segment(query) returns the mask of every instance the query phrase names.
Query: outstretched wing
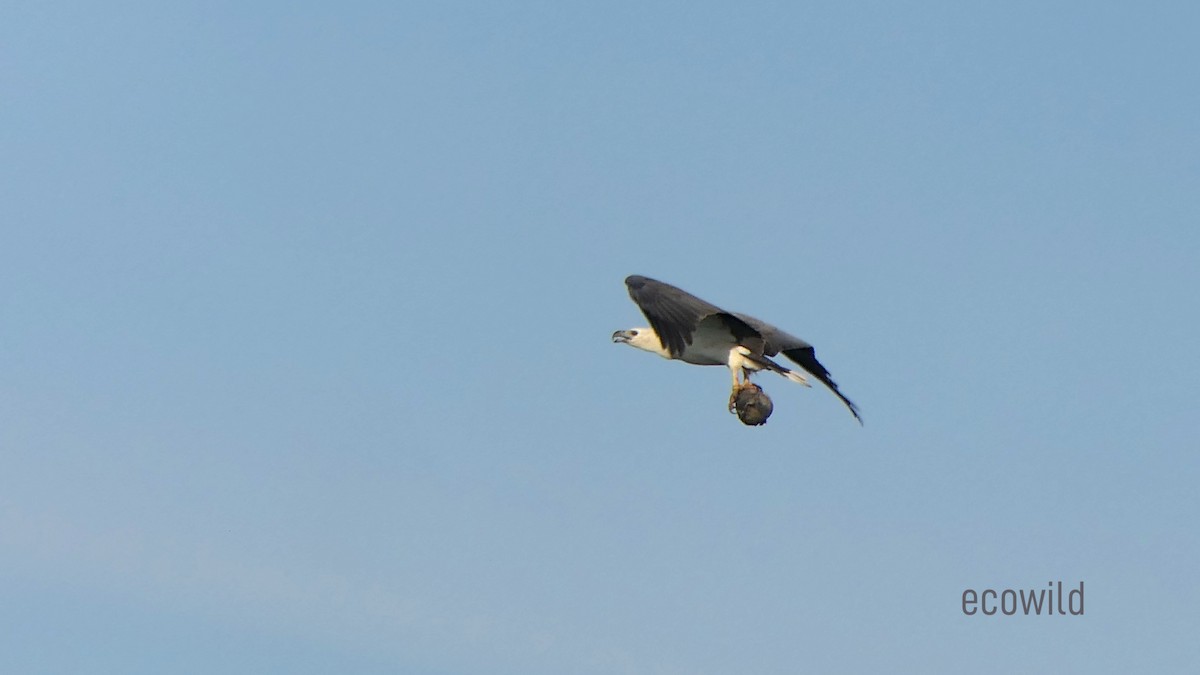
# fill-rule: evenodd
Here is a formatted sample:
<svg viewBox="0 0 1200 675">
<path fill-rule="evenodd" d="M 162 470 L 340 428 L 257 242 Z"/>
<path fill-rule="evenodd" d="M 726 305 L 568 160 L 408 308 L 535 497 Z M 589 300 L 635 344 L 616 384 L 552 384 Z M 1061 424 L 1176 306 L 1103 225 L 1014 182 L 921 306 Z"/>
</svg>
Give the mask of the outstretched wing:
<svg viewBox="0 0 1200 675">
<path fill-rule="evenodd" d="M 756 318 L 743 314 L 735 314 L 738 318 L 756 330 L 765 339 L 765 355 L 773 356 L 780 352 L 823 383 L 842 401 L 861 424 L 862 420 L 856 404 L 841 393 L 837 385 L 832 379 L 829 372 L 815 357 L 815 348 L 805 341 Z"/>
<path fill-rule="evenodd" d="M 661 344 L 675 358 L 680 358 L 687 346 L 692 344 L 694 333 L 702 321 L 711 316 L 718 318 L 730 332 L 732 341 L 748 346 L 754 351 L 760 353 L 763 346 L 762 338 L 755 329 L 740 318 L 672 285 L 639 275 L 631 275 L 625 281 L 631 298 L 639 307 L 659 337 Z"/>
</svg>

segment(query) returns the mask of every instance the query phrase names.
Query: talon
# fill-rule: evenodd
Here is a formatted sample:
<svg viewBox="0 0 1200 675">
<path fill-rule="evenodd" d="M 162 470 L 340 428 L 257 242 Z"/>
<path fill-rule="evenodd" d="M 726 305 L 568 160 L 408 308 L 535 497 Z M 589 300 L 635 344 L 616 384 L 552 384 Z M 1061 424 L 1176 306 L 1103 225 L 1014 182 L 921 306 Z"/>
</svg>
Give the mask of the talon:
<svg viewBox="0 0 1200 675">
<path fill-rule="evenodd" d="M 737 414 L 737 410 L 736 403 L 738 395 L 745 390 L 757 390 L 760 388 L 747 379 L 746 380 L 736 383 L 733 388 L 730 396 L 728 408 L 730 413 Z"/>
</svg>

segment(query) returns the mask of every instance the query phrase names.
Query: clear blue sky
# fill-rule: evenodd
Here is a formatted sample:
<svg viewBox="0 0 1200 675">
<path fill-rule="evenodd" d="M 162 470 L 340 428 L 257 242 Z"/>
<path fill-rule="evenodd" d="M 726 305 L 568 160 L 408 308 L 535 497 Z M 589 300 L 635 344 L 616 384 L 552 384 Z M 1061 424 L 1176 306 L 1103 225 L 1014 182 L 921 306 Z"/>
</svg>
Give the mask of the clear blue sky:
<svg viewBox="0 0 1200 675">
<path fill-rule="evenodd" d="M 824 673 L 1197 672 L 1199 665 L 1200 301 L 1200 12 L 1194 3 L 492 3 L 39 3 L 16 0 L 0 8 L 0 668 L 5 673 L 409 673 L 441 675 Z M 609 342 L 612 331 L 644 322 L 621 282 L 631 272 L 668 280 L 724 307 L 761 316 L 809 340 L 867 421 L 861 428 L 828 392 L 761 376 L 777 407 L 765 428 L 745 428 L 726 412 L 727 372 L 672 363 Z M 1084 617 L 965 617 L 962 590 L 1040 587 L 1086 582 Z"/>
</svg>

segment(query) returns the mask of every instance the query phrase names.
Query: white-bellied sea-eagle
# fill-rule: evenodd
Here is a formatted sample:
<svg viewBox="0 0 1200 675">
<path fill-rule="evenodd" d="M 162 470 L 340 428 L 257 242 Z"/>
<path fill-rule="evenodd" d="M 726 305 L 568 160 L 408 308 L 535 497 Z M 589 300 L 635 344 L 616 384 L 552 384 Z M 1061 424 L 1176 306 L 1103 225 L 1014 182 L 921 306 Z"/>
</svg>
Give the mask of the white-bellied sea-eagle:
<svg viewBox="0 0 1200 675">
<path fill-rule="evenodd" d="M 630 295 L 652 326 L 615 331 L 612 336 L 613 342 L 620 342 L 667 358 L 680 360 L 690 364 L 727 366 L 731 371 L 733 386 L 730 402 L 731 411 L 738 391 L 750 386 L 750 373 L 769 369 L 794 382 L 810 386 L 803 374 L 776 363 L 770 358 L 781 353 L 829 388 L 846 406 L 858 421 L 862 422 L 857 406 L 841 393 L 825 367 L 816 359 L 814 347 L 805 341 L 748 315 L 726 311 L 672 285 L 639 275 L 631 275 L 625 281 Z"/>
</svg>

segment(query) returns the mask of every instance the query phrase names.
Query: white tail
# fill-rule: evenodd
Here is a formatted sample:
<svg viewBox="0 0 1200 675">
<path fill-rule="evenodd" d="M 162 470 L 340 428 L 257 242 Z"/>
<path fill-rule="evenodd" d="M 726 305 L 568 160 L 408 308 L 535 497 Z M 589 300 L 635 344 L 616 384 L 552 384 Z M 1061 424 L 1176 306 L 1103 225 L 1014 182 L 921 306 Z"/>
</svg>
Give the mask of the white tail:
<svg viewBox="0 0 1200 675">
<path fill-rule="evenodd" d="M 808 387 L 812 387 L 805 376 L 794 370 L 781 369 L 781 374 L 790 380 Z"/>
</svg>

